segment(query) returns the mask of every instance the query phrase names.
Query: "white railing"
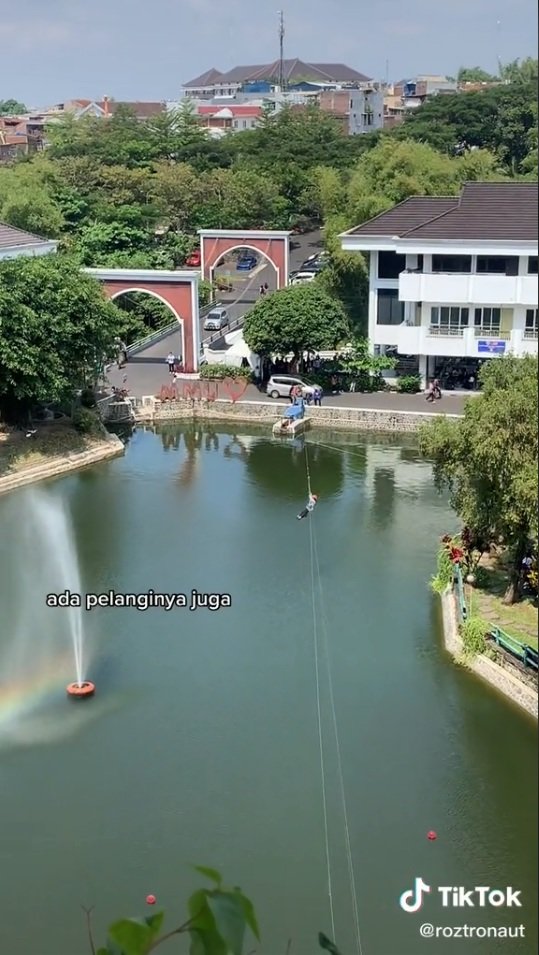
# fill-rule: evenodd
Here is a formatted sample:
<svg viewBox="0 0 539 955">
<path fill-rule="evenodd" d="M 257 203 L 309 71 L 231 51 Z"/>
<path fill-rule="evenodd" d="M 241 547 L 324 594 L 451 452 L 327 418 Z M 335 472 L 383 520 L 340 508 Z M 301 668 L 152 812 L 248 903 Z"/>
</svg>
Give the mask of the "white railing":
<svg viewBox="0 0 539 955">
<path fill-rule="evenodd" d="M 150 345 L 159 341 L 166 337 L 177 328 L 179 328 L 177 320 L 175 318 L 173 321 L 128 346 L 127 351 L 128 356 L 136 354 Z M 219 303 L 215 300 L 199 309 L 199 319 L 204 317 Z"/>
<path fill-rule="evenodd" d="M 511 331 L 500 330 L 500 328 L 493 327 L 475 326 L 475 338 L 486 338 L 502 340 L 511 340 Z"/>
<path fill-rule="evenodd" d="M 465 329 L 464 327 L 456 327 L 441 325 L 443 326 L 433 326 L 431 325 L 428 330 L 428 335 L 432 337 L 463 337 Z"/>
<path fill-rule="evenodd" d="M 538 338 L 538 330 L 536 329 L 525 329 L 524 332 L 523 336 L 525 340 L 537 340 Z"/>
</svg>

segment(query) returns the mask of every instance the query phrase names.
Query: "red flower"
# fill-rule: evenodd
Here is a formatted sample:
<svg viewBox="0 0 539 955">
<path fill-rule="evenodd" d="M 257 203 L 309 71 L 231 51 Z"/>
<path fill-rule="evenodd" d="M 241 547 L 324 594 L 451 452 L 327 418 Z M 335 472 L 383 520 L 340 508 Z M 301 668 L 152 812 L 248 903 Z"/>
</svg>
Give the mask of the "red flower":
<svg viewBox="0 0 539 955">
<path fill-rule="evenodd" d="M 464 553 L 461 549 L 453 546 L 450 550 L 450 556 L 451 560 L 455 563 L 459 563 L 464 557 Z"/>
</svg>

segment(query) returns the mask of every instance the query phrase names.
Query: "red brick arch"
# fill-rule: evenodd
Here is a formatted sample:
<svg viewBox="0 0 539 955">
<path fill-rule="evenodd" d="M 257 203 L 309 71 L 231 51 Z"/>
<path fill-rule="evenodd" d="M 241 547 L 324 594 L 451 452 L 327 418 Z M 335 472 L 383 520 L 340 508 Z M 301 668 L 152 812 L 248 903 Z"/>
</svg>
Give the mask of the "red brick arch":
<svg viewBox="0 0 539 955">
<path fill-rule="evenodd" d="M 207 281 L 211 281 L 214 269 L 220 258 L 237 248 L 247 248 L 267 258 L 275 269 L 277 278 L 277 288 L 283 288 L 287 286 L 289 273 L 289 256 L 290 232 L 286 231 L 240 230 L 199 230 L 200 240 L 202 277 Z"/>
<path fill-rule="evenodd" d="M 200 346 L 198 292 L 199 272 L 189 271 L 110 269 L 86 269 L 85 271 L 100 281 L 108 297 L 112 300 L 127 292 L 146 292 L 169 307 L 181 326 L 183 347 L 182 355 L 184 368 L 187 373 L 195 373 L 199 368 Z"/>
</svg>

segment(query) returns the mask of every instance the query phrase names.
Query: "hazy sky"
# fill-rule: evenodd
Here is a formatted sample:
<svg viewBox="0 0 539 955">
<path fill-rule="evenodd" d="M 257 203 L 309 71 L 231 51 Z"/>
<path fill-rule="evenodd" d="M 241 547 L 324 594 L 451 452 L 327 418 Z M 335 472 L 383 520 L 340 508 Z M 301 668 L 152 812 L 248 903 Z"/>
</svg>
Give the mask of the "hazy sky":
<svg viewBox="0 0 539 955">
<path fill-rule="evenodd" d="M 235 65 L 271 62 L 278 57 L 277 16 L 280 0 L 0 0 L 0 99 L 15 97 L 34 107 L 74 98 L 98 98 L 105 94 L 118 99 L 160 100 L 177 98 L 180 85 L 213 66 L 226 71 Z M 537 56 L 537 0 L 415 0 L 282 0 L 285 16 L 285 55 L 313 62 L 342 62 L 372 77 L 384 79 L 388 62 L 389 78 L 395 80 L 420 73 L 456 73 L 460 65 L 480 65 L 494 72 L 499 54 L 503 62 L 530 55 Z"/>
</svg>

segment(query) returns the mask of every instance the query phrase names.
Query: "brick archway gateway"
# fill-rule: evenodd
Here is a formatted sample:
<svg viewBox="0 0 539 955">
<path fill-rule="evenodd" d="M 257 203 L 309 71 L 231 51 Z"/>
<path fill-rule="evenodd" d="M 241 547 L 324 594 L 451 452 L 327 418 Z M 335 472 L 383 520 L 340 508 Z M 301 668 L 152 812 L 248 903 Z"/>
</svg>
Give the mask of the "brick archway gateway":
<svg viewBox="0 0 539 955">
<path fill-rule="evenodd" d="M 168 306 L 180 325 L 182 337 L 182 354 L 184 369 L 188 374 L 198 371 L 200 354 L 200 337 L 198 291 L 200 275 L 199 271 L 187 271 L 116 269 L 87 268 L 85 271 L 101 282 L 107 296 L 112 300 L 128 292 L 147 293 Z"/>
<path fill-rule="evenodd" d="M 289 267 L 290 231 L 238 230 L 199 230 L 201 257 L 201 270 L 203 279 L 211 282 L 216 264 L 225 255 L 237 248 L 246 248 L 266 258 L 276 271 L 278 289 L 288 286 Z"/>
</svg>

